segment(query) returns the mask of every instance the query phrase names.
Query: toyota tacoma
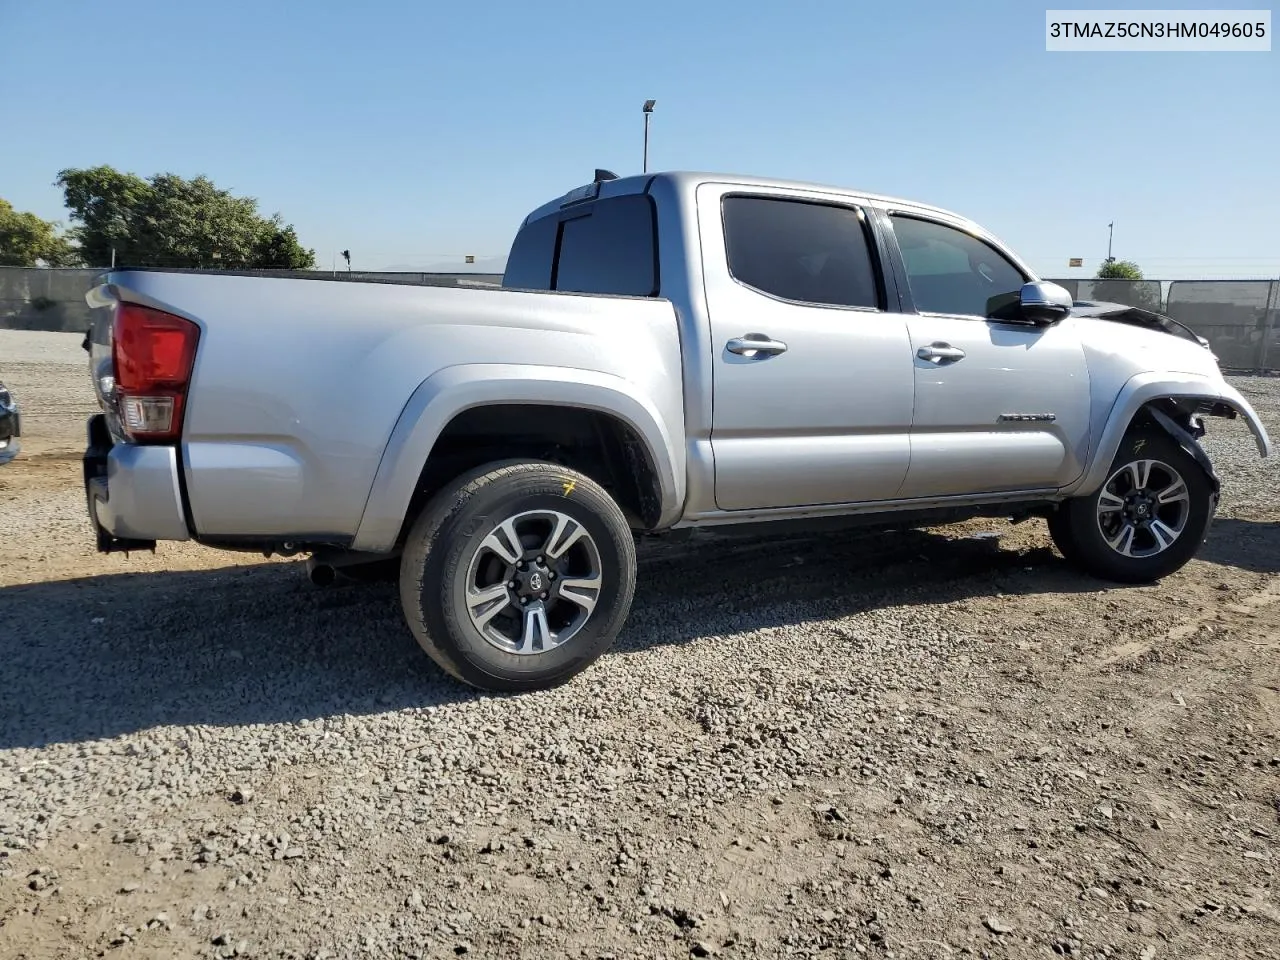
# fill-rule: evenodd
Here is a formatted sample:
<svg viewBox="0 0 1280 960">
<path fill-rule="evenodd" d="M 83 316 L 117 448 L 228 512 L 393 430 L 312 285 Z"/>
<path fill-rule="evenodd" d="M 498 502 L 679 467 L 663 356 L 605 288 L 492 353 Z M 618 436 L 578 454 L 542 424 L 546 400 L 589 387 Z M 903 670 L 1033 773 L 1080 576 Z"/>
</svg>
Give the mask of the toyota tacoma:
<svg viewBox="0 0 1280 960">
<path fill-rule="evenodd" d="M 392 565 L 406 622 L 423 649 L 453 677 L 488 690 L 538 689 L 566 681 L 597 659 L 619 635 L 633 599 L 638 537 L 729 525 L 768 529 L 796 520 L 843 530 L 858 523 L 922 525 L 974 517 L 1042 517 L 1065 558 L 1086 572 L 1116 582 L 1153 582 L 1183 567 L 1207 537 L 1220 484 L 1199 440 L 1207 417 L 1243 417 L 1265 457 L 1270 441 L 1252 406 L 1225 380 L 1210 349 L 1192 332 L 1156 312 L 1074 301 L 976 222 L 930 205 L 833 187 L 738 176 L 668 172 L 619 178 L 599 170 L 592 181 L 538 207 L 520 223 L 499 290 L 136 269 L 111 270 L 87 297 L 96 317 L 88 341 L 100 412 L 89 420 L 84 469 L 88 508 L 100 551 L 151 549 L 162 539 L 309 558 L 315 578 Z"/>
</svg>

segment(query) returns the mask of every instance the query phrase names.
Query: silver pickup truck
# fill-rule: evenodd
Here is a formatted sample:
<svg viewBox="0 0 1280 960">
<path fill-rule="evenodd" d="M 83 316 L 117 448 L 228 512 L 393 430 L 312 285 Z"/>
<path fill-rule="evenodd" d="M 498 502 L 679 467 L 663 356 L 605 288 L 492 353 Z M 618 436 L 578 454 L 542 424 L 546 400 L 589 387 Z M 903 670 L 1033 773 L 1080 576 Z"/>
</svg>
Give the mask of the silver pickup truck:
<svg viewBox="0 0 1280 960">
<path fill-rule="evenodd" d="M 667 173 L 619 178 L 600 170 L 593 181 L 535 209 L 518 228 L 501 290 L 143 270 L 115 270 L 92 293 L 91 372 L 103 413 L 90 419 L 84 466 L 89 511 L 100 551 L 149 549 L 160 539 L 309 557 L 314 578 L 396 564 L 404 616 L 423 649 L 452 676 L 481 688 L 516 691 L 560 684 L 599 658 L 624 625 L 634 593 L 637 537 L 699 527 L 808 521 L 846 530 L 853 522 L 925 525 L 976 516 L 1043 517 L 1063 556 L 1087 572 L 1115 581 L 1150 582 L 1181 568 L 1204 541 L 1217 504 L 1219 481 L 1198 442 L 1204 418 L 1244 416 L 1264 457 L 1270 442 L 1251 405 L 1225 381 L 1205 341 L 1159 313 L 1071 300 L 976 223 L 932 206 L 831 187 L 733 176 Z"/>
</svg>

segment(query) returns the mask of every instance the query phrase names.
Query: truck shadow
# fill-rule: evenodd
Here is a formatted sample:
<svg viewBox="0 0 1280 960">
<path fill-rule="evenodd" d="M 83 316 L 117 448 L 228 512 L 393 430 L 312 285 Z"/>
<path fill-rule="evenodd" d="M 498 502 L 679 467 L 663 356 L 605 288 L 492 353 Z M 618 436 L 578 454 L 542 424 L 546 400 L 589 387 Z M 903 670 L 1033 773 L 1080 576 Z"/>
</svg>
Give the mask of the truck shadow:
<svg viewBox="0 0 1280 960">
<path fill-rule="evenodd" d="M 0 663 L 4 664 L 4 696 L 0 698 L 0 749 L 107 738 L 160 725 L 277 723 L 352 713 L 367 713 L 467 699 L 472 693 L 452 683 L 421 654 L 400 615 L 390 585 L 319 591 L 307 581 L 301 563 L 272 563 L 189 571 L 141 572 L 0 588 Z"/>
<path fill-rule="evenodd" d="M 143 572 L 0 588 L 0 661 L 4 666 L 4 697 L 0 699 L 0 750 L 112 737 L 161 725 L 248 725 L 432 707 L 490 697 L 450 680 L 420 652 L 402 618 L 394 584 L 347 585 L 321 590 L 306 582 L 301 563 L 275 563 L 185 572 Z M 997 538 L 911 530 L 875 534 L 719 539 L 641 545 L 640 580 L 630 621 L 614 650 L 619 652 L 841 616 L 882 607 L 943 603 L 998 592 L 1012 594 L 1091 592 L 1114 587 L 1074 573 L 1038 538 L 1029 549 L 1002 549 Z M 1269 556 L 1270 569 L 1277 568 L 1278 525 L 1221 521 L 1205 554 L 1213 562 L 1239 565 L 1232 544 L 1244 530 L 1258 544 L 1249 557 Z"/>
<path fill-rule="evenodd" d="M 1256 573 L 1280 573 L 1280 522 L 1227 518 L 1219 518 L 1214 521 L 1209 538 L 1198 554 L 1198 559 L 1213 564 L 1229 566 Z"/>
</svg>

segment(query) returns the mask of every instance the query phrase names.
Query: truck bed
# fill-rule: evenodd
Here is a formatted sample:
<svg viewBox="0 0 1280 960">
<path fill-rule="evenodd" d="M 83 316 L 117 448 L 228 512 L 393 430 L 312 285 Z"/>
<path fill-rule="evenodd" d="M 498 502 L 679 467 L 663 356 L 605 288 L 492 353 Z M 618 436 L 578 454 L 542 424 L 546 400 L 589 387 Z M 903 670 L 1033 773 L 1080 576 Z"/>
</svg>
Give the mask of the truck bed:
<svg viewBox="0 0 1280 960">
<path fill-rule="evenodd" d="M 564 380 L 566 370 L 616 380 L 678 430 L 683 421 L 680 347 L 673 304 L 662 299 L 494 289 L 466 289 L 377 281 L 326 282 L 210 271 L 125 270 L 109 273 L 91 302 L 104 307 L 114 298 L 141 303 L 194 321 L 200 333 L 177 460 L 191 524 L 201 539 L 231 542 L 250 533 L 255 538 L 291 536 L 328 542 L 348 542 L 359 527 L 381 458 L 408 402 L 432 376 L 461 365 L 486 368 L 484 375 L 537 384 L 539 378 Z"/>
</svg>

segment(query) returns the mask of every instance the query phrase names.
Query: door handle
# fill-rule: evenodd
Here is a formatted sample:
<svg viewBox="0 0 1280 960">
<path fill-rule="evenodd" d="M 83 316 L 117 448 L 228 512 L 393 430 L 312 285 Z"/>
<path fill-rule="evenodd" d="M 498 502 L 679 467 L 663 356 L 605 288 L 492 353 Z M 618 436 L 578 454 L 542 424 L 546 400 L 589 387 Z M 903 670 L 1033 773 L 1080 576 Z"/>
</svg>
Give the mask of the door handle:
<svg viewBox="0 0 1280 960">
<path fill-rule="evenodd" d="M 917 352 L 917 358 L 939 364 L 946 361 L 957 361 L 963 359 L 966 355 L 964 350 L 943 342 L 935 342 L 935 343 L 919 348 Z"/>
<path fill-rule="evenodd" d="M 763 334 L 755 333 L 749 333 L 742 337 L 729 340 L 725 348 L 732 353 L 745 356 L 768 355 L 776 355 L 785 352 L 788 348 L 785 342 L 774 340 Z"/>
</svg>

